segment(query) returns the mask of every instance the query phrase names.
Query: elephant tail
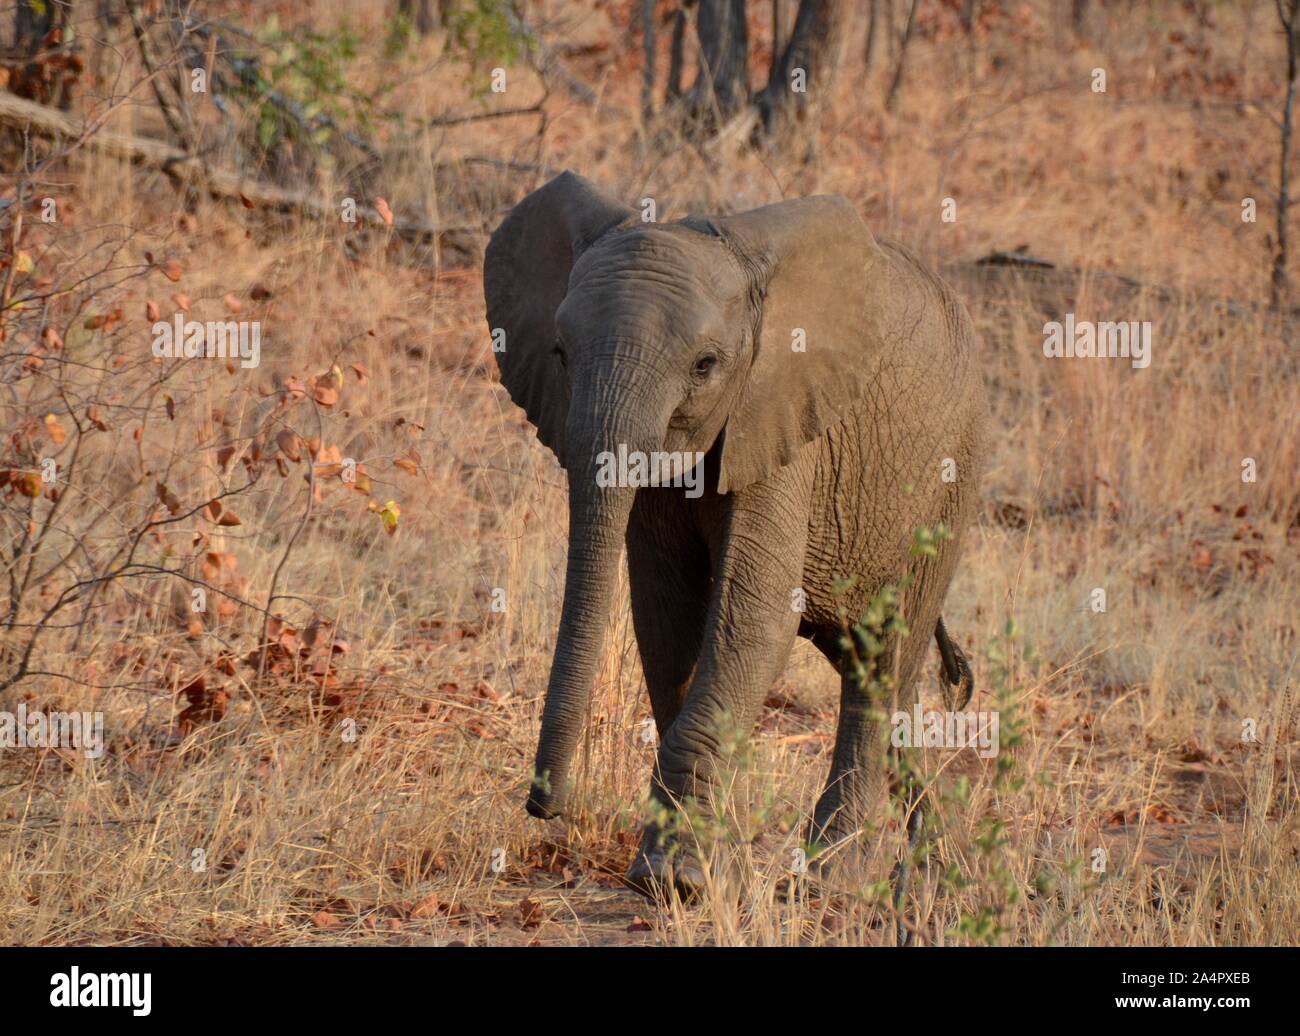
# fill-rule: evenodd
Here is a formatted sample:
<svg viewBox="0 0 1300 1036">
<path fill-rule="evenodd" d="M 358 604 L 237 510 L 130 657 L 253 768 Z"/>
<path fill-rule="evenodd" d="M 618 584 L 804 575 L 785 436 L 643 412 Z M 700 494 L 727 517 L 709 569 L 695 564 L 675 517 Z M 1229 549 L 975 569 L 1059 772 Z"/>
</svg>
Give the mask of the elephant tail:
<svg viewBox="0 0 1300 1036">
<path fill-rule="evenodd" d="M 943 663 L 942 679 L 945 684 L 945 695 L 949 708 L 960 712 L 969 704 L 974 690 L 974 679 L 972 670 L 963 652 L 949 638 L 941 617 L 936 622 L 935 637 Z"/>
</svg>

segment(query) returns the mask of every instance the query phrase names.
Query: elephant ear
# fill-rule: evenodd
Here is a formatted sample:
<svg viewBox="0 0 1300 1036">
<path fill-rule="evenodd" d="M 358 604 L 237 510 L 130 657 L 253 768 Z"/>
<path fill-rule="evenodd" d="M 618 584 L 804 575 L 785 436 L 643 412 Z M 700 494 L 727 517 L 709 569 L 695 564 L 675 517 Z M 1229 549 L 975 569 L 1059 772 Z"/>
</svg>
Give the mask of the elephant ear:
<svg viewBox="0 0 1300 1036">
<path fill-rule="evenodd" d="M 734 492 L 762 479 L 794 458 L 801 448 L 847 416 L 849 407 L 865 392 L 873 334 L 879 335 L 879 312 L 868 303 L 875 272 L 886 261 L 868 228 L 847 200 L 837 194 L 779 203 L 734 216 L 714 218 L 713 222 L 751 269 L 762 312 L 747 380 L 727 422 L 720 464 L 719 493 Z"/>
<path fill-rule="evenodd" d="M 565 429 L 568 407 L 567 381 L 555 350 L 555 313 L 567 294 L 571 267 L 586 248 L 608 230 L 633 214 L 631 209 L 606 196 L 586 179 L 567 171 L 519 201 L 492 236 L 485 253 L 484 280 L 487 320 L 494 339 L 494 352 L 505 388 L 536 428 L 539 439 L 554 452 L 561 464 L 565 463 Z M 503 351 L 495 351 L 500 340 Z"/>
</svg>

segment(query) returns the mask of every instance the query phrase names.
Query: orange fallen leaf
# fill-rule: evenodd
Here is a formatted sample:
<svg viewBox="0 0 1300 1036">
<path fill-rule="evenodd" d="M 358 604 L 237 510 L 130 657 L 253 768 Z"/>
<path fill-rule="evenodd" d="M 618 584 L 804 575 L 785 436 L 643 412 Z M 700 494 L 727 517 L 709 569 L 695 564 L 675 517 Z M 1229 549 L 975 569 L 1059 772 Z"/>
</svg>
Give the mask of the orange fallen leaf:
<svg viewBox="0 0 1300 1036">
<path fill-rule="evenodd" d="M 57 446 L 62 445 L 66 440 L 66 432 L 61 423 L 56 415 L 52 413 L 48 413 L 44 419 L 45 428 L 53 443 Z"/>
</svg>

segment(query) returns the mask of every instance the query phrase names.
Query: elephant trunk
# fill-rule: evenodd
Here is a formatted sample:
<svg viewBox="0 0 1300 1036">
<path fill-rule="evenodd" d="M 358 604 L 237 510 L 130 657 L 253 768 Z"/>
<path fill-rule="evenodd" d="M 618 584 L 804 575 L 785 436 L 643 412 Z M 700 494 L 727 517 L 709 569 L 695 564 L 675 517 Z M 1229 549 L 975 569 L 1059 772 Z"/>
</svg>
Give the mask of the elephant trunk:
<svg viewBox="0 0 1300 1036">
<path fill-rule="evenodd" d="M 612 611 L 624 537 L 636 490 L 635 486 L 598 486 L 595 475 L 597 450 L 585 451 L 583 460 L 569 463 L 570 491 L 570 526 L 563 608 L 546 696 L 533 777 L 526 809 L 532 816 L 547 819 L 560 815 L 566 797 L 570 765 L 582 729 L 601 655 L 606 624 Z"/>
</svg>

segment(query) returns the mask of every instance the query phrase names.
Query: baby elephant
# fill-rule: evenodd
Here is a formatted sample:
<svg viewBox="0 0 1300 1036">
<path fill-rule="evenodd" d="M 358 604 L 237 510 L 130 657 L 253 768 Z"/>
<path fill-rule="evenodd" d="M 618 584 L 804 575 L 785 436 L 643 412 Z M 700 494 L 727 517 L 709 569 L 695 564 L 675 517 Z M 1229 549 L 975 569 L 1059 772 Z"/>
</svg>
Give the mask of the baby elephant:
<svg viewBox="0 0 1300 1036">
<path fill-rule="evenodd" d="M 849 202 L 837 195 L 791 200 L 739 214 L 652 224 L 578 175 L 566 172 L 520 201 L 491 238 L 483 270 L 487 315 L 503 383 L 568 473 L 570 517 L 565 591 L 527 811 L 540 819 L 560 815 L 615 593 L 623 544 L 627 547 L 633 622 L 660 743 L 650 791 L 657 807 L 627 879 L 642 890 L 697 891 L 702 881 L 697 852 L 680 818 L 707 811 L 726 732 L 749 732 L 798 635 L 811 640 L 842 673 L 848 669 L 841 608 L 855 618 L 883 587 L 898 586 L 910 637 L 889 632 L 875 666 L 908 705 L 934 630 L 949 681 L 969 691 L 969 669 L 943 633 L 940 610 L 975 501 L 985 407 L 970 317 L 949 288 L 900 246 L 875 239 Z M 852 841 L 867 821 L 882 783 L 887 730 L 858 683 L 844 677 L 830 779 L 815 808 L 809 841 L 822 848 Z M 934 551 L 913 551 L 917 529 L 947 529 Z"/>
</svg>

